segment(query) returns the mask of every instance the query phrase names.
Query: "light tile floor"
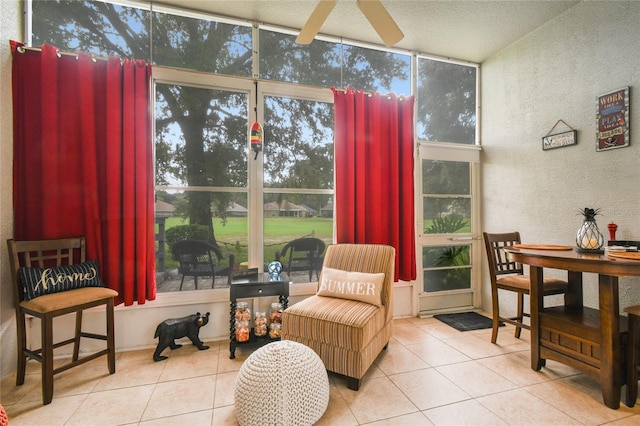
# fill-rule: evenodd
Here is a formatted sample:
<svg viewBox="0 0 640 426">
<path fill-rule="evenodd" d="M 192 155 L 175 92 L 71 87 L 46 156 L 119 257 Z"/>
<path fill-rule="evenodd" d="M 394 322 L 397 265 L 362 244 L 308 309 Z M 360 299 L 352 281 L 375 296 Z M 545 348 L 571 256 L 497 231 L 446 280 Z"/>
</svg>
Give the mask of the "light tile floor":
<svg viewBox="0 0 640 426">
<path fill-rule="evenodd" d="M 432 318 L 395 320 L 393 337 L 387 350 L 383 351 L 365 377 L 359 392 L 349 391 L 342 377 L 330 374 L 330 399 L 328 408 L 318 425 L 597 425 L 640 425 L 640 404 L 631 409 L 622 404 L 618 411 L 604 407 L 598 384 L 575 370 L 550 360 L 540 372 L 531 371 L 529 360 L 529 333 L 524 331 L 521 340 L 513 338 L 513 327 L 501 327 L 497 345 L 490 344 L 490 329 L 461 333 Z M 236 425 L 233 391 L 235 377 L 242 363 L 255 347 L 239 346 L 234 360 L 229 360 L 228 341 L 211 342 L 209 350 L 199 351 L 190 344 L 168 353 L 168 361 L 152 362 L 153 349 L 118 353 L 116 374 L 108 375 L 104 357 L 56 375 L 53 403 L 41 406 L 39 364 L 30 365 L 25 385 L 15 387 L 15 374 L 2 378 L 0 401 L 7 411 L 11 425 Z"/>
</svg>

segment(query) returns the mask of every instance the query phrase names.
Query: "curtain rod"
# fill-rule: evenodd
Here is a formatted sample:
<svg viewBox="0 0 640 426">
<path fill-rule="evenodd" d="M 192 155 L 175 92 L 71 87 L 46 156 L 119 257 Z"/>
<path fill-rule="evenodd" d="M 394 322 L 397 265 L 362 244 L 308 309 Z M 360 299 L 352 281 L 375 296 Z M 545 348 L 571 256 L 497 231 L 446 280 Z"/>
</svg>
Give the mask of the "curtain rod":
<svg viewBox="0 0 640 426">
<path fill-rule="evenodd" d="M 40 52 L 43 50 L 38 47 L 18 46 L 16 50 L 20 53 L 25 53 L 25 51 L 33 51 Z M 78 52 L 67 52 L 56 49 L 56 53 L 58 57 L 67 56 L 72 56 L 78 58 Z M 107 62 L 108 58 L 96 56 L 93 54 L 89 54 L 94 62 L 99 60 Z M 121 64 L 123 59 L 120 59 Z"/>
<path fill-rule="evenodd" d="M 364 91 L 361 91 L 364 95 L 371 97 L 378 92 L 371 92 L 362 90 Z M 388 99 L 392 98 L 391 97 L 391 93 L 395 93 L 396 92 L 392 92 L 386 94 L 378 93 L 381 96 L 385 97 Z M 332 88 L 337 91 L 339 91 L 345 93 L 347 92 L 347 88 L 334 88 L 336 87 Z M 403 95 L 396 95 L 399 100 L 404 100 L 407 96 Z M 352 89 L 356 91 L 360 91 L 360 90 L 356 89 Z"/>
</svg>

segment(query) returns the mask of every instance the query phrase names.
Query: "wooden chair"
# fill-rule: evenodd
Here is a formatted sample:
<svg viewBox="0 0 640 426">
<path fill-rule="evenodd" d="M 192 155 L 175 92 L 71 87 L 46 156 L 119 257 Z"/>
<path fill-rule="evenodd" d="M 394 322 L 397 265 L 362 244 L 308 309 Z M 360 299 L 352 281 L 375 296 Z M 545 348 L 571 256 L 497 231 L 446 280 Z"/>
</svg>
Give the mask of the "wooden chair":
<svg viewBox="0 0 640 426">
<path fill-rule="evenodd" d="M 118 295 L 117 291 L 102 287 L 84 287 L 43 295 L 27 300 L 23 286 L 19 278 L 19 268 L 24 267 L 48 268 L 85 262 L 85 241 L 84 237 L 51 240 L 31 241 L 16 241 L 12 239 L 7 241 L 14 292 L 14 302 L 16 311 L 18 358 L 16 385 L 24 385 L 27 359 L 30 358 L 41 363 L 43 405 L 51 403 L 53 395 L 53 378 L 56 374 L 106 354 L 109 374 L 115 374 L 114 304 L 114 297 Z M 106 316 L 106 333 L 102 335 L 82 331 L 82 314 L 84 310 L 105 304 Z M 74 337 L 60 342 L 54 342 L 54 318 L 71 313 L 76 313 Z M 41 347 L 37 349 L 28 349 L 26 339 L 26 316 L 34 317 L 40 319 L 41 335 Z M 106 341 L 106 349 L 79 358 L 81 337 Z M 72 360 L 54 369 L 54 349 L 74 343 Z"/>
<path fill-rule="evenodd" d="M 489 267 L 492 300 L 493 322 L 491 342 L 496 343 L 499 325 L 502 321 L 516 326 L 515 337 L 519 339 L 522 328 L 529 330 L 530 325 L 523 323 L 523 318 L 530 315 L 523 310 L 523 303 L 524 295 L 530 295 L 530 277 L 524 273 L 522 264 L 510 261 L 503 248 L 521 243 L 519 232 L 501 233 L 484 233 L 483 234 Z M 498 290 L 506 290 L 517 293 L 517 312 L 515 317 L 504 317 L 500 315 Z M 568 290 L 568 282 L 554 278 L 544 278 L 544 295 L 566 294 Z"/>
<path fill-rule="evenodd" d="M 634 305 L 624 309 L 628 314 L 628 338 L 627 343 L 626 366 L 627 370 L 626 375 L 626 381 L 627 389 L 625 402 L 627 406 L 634 407 L 636 403 L 638 391 L 638 381 L 639 377 L 638 370 L 640 367 L 640 336 L 638 336 L 640 323 L 640 305 Z"/>
<path fill-rule="evenodd" d="M 321 239 L 309 237 L 305 237 L 291 241 L 280 251 L 276 253 L 276 260 L 282 262 L 284 271 L 291 277 L 291 272 L 296 271 L 308 271 L 310 282 L 314 272 L 318 278 L 319 270 L 322 264 L 322 256 L 325 250 L 325 243 Z"/>
<path fill-rule="evenodd" d="M 185 276 L 190 276 L 194 277 L 194 281 L 195 289 L 198 290 L 198 277 L 212 277 L 212 284 L 211 288 L 214 288 L 215 280 L 215 276 L 226 276 L 228 285 L 230 284 L 232 272 L 234 267 L 234 254 L 229 254 L 223 255 L 220 249 L 216 246 L 208 242 L 199 240 L 182 240 L 173 244 L 171 248 L 174 258 L 179 261 L 179 272 L 182 276 L 180 287 L 182 291 Z M 221 263 L 226 261 L 227 265 Z"/>
</svg>

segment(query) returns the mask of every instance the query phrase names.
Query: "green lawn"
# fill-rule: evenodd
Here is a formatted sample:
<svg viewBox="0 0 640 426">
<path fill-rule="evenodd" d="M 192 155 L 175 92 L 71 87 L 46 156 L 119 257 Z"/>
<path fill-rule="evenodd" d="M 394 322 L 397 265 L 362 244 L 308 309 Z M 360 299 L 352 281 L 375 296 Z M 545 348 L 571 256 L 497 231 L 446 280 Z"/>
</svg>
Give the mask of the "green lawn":
<svg viewBox="0 0 640 426">
<path fill-rule="evenodd" d="M 287 242 L 301 237 L 312 236 L 322 239 L 327 244 L 332 241 L 333 229 L 333 218 L 309 217 L 305 218 L 291 217 L 269 217 L 264 219 L 264 239 L 265 249 L 264 261 L 268 262 L 274 259 L 276 251 L 281 250 Z M 219 245 L 229 252 L 234 254 L 236 264 L 248 260 L 248 218 L 233 217 L 228 219 L 224 225 L 218 217 L 213 219 L 215 237 Z M 179 217 L 169 217 L 165 223 L 165 230 L 178 225 L 189 224 L 186 220 Z M 176 268 L 178 263 L 171 259 L 169 247 L 167 246 L 166 269 Z"/>
</svg>

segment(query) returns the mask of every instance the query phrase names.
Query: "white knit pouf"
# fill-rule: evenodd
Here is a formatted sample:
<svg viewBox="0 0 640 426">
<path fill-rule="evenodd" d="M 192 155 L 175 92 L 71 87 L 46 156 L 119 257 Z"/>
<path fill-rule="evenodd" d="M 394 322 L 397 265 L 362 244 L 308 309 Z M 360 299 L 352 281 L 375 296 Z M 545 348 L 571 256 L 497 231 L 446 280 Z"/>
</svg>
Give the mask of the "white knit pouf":
<svg viewBox="0 0 640 426">
<path fill-rule="evenodd" d="M 258 349 L 248 357 L 241 367 L 236 378 L 234 394 L 237 419 L 240 425 L 258 425 L 262 426 L 273 425 L 311 425 L 320 419 L 327 407 L 329 399 L 329 387 L 328 376 L 323 362 L 313 350 L 302 344 L 286 340 L 271 343 Z"/>
</svg>

